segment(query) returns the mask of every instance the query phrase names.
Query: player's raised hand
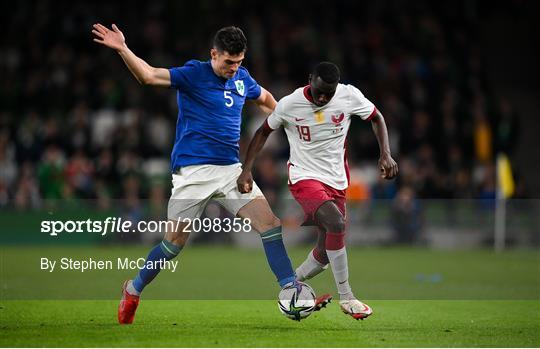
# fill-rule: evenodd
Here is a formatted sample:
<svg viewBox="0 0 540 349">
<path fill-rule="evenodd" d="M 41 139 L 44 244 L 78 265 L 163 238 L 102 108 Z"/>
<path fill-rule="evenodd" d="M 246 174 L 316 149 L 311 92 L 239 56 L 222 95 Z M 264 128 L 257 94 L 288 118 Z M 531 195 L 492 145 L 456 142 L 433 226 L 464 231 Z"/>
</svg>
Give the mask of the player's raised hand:
<svg viewBox="0 0 540 349">
<path fill-rule="evenodd" d="M 381 172 L 381 177 L 385 179 L 392 179 L 397 176 L 398 172 L 398 166 L 394 159 L 388 154 L 385 154 L 380 157 L 378 164 Z"/>
<path fill-rule="evenodd" d="M 99 23 L 93 25 L 93 29 L 92 32 L 95 36 L 94 41 L 103 45 L 111 48 L 117 50 L 122 50 L 125 46 L 125 38 L 123 34 L 115 24 L 112 24 L 112 31 Z"/>
<path fill-rule="evenodd" d="M 239 177 L 238 176 L 237 183 L 238 189 L 240 193 L 248 193 L 252 191 L 253 185 L 253 180 L 252 176 L 251 171 L 242 171 L 242 172 Z"/>
</svg>

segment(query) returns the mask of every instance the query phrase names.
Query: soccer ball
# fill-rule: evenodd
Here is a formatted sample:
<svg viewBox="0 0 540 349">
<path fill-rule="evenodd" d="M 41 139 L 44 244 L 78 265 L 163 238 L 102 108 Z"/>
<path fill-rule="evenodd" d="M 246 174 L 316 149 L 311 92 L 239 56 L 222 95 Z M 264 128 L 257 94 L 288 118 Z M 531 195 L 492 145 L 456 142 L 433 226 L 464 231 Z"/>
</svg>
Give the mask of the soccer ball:
<svg viewBox="0 0 540 349">
<path fill-rule="evenodd" d="M 290 319 L 298 321 L 307 317 L 315 310 L 315 300 L 316 296 L 314 290 L 307 284 L 300 282 L 296 282 L 296 284 L 283 288 L 279 294 L 278 306 L 281 313 Z"/>
</svg>

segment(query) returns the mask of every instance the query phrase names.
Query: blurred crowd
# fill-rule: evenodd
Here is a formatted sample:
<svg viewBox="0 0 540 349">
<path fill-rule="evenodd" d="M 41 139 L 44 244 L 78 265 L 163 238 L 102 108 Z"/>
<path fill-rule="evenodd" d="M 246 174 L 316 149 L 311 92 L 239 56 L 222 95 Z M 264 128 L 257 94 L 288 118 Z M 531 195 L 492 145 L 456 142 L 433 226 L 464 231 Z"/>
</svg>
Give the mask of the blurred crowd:
<svg viewBox="0 0 540 349">
<path fill-rule="evenodd" d="M 92 42 L 91 27 L 93 23 L 116 24 L 124 31 L 129 48 L 152 65 L 163 67 L 180 66 L 189 59 L 209 60 L 209 45 L 214 32 L 224 25 L 237 25 L 245 31 L 249 46 L 245 63 L 253 76 L 278 99 L 305 84 L 311 67 L 319 61 L 328 60 L 340 65 L 343 83 L 355 84 L 378 108 L 387 120 L 393 153 L 400 166 L 399 180 L 383 182 L 377 174 L 378 145 L 369 124 L 354 119 L 349 135 L 349 160 L 352 170 L 350 199 L 439 198 L 493 198 L 495 194 L 494 156 L 502 150 L 511 156 L 519 133 L 518 119 L 510 102 L 492 91 L 484 64 L 488 54 L 481 49 L 478 26 L 484 12 L 476 2 L 387 1 L 375 2 L 337 1 L 333 2 L 311 1 L 308 6 L 300 2 L 194 1 L 90 3 L 42 0 L 37 2 L 20 2 L 11 7 L 1 46 L 0 67 L 2 74 L 0 89 L 0 207 L 38 208 L 45 199 L 124 199 L 131 202 L 146 198 L 166 203 L 170 187 L 169 158 L 174 138 L 177 109 L 174 90 L 139 86 L 116 53 Z M 258 162 L 255 179 L 273 204 L 286 190 L 286 169 L 284 163 L 288 157 L 288 146 L 283 133 L 277 133 Z M 263 122 L 264 116 L 252 105 L 245 108 L 241 146 L 244 151 L 254 130 Z"/>
</svg>

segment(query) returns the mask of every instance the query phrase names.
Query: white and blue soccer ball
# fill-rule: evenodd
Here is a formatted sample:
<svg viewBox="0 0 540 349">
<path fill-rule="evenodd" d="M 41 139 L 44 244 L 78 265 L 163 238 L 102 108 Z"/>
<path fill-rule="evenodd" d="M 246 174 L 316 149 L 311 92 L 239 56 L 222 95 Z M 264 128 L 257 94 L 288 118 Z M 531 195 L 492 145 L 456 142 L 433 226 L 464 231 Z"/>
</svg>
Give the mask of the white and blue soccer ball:
<svg viewBox="0 0 540 349">
<path fill-rule="evenodd" d="M 315 307 L 316 296 L 314 291 L 308 284 L 301 282 L 296 282 L 296 284 L 292 284 L 283 288 L 279 294 L 278 306 L 281 313 L 290 319 L 298 321 L 307 317 L 314 311 Z"/>
</svg>

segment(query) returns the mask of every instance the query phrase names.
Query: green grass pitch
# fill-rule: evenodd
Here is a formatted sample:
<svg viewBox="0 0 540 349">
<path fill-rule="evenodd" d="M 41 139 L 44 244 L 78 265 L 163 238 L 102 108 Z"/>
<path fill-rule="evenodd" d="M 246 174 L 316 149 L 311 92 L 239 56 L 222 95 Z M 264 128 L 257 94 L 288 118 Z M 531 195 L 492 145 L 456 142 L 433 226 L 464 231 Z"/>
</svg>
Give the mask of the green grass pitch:
<svg viewBox="0 0 540 349">
<path fill-rule="evenodd" d="M 340 312 L 337 302 L 299 322 L 290 321 L 279 313 L 275 299 L 278 289 L 268 268 L 262 251 L 230 248 L 191 247 L 182 252 L 180 270 L 174 273 L 164 272 L 146 289 L 133 326 L 120 326 L 115 321 L 121 281 L 135 274 L 131 271 L 95 271 L 84 273 L 66 271 L 50 273 L 39 271 L 39 257 L 114 258 L 121 256 L 139 257 L 146 254 L 146 247 L 50 247 L 23 248 L 2 246 L 1 253 L 0 346 L 64 347 L 299 347 L 540 347 L 540 257 L 537 251 L 513 251 L 497 254 L 487 251 L 432 251 L 415 248 L 349 249 L 351 283 L 357 295 L 373 307 L 374 315 L 364 321 L 356 321 Z M 336 291 L 329 271 L 309 282 L 318 293 Z M 308 248 L 290 249 L 291 258 L 295 266 L 302 261 Z"/>
</svg>

